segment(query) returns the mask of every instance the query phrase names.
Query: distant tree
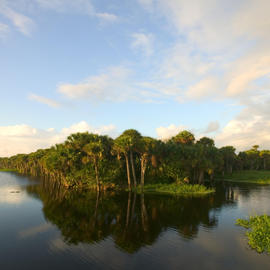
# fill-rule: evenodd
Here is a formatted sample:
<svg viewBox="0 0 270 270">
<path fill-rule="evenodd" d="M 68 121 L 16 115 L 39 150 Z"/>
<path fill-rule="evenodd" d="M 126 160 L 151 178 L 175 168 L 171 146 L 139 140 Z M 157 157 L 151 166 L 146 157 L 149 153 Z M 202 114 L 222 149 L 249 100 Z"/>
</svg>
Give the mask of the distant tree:
<svg viewBox="0 0 270 270">
<path fill-rule="evenodd" d="M 173 142 L 183 144 L 190 145 L 194 144 L 195 140 L 195 138 L 193 134 L 190 132 L 185 130 L 179 133 L 175 136 L 171 138 L 171 142 L 172 140 Z"/>
<path fill-rule="evenodd" d="M 232 146 L 226 146 L 221 148 L 220 149 L 220 153 L 222 154 L 224 162 L 224 167 L 223 174 L 225 170 L 228 173 L 232 174 L 233 170 L 233 168 L 236 158 L 235 150 L 237 150 Z"/>
</svg>

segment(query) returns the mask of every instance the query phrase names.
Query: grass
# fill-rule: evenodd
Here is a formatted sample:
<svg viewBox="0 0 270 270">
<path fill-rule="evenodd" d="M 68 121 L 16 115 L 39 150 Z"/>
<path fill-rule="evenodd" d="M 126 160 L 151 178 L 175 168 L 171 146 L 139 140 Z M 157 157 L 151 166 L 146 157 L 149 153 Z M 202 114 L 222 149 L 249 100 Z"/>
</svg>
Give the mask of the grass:
<svg viewBox="0 0 270 270">
<path fill-rule="evenodd" d="M 254 249 L 259 253 L 266 252 L 270 255 L 270 216 L 264 215 L 260 216 L 250 216 L 249 220 L 243 219 L 237 219 L 236 224 L 237 225 L 241 226 L 249 230 L 246 234 L 248 238 L 250 247 Z"/>
<path fill-rule="evenodd" d="M 248 183 L 265 184 L 270 184 L 270 171 L 264 171 L 250 170 L 247 170 L 243 171 L 237 171 L 235 172 L 231 175 L 225 175 L 224 179 L 225 181 L 242 182 Z"/>
<path fill-rule="evenodd" d="M 180 184 L 172 183 L 174 184 L 149 184 L 145 185 L 144 189 L 144 193 L 157 193 L 162 194 L 181 195 L 203 195 L 216 192 L 214 191 L 216 190 L 212 188 L 208 188 L 202 185 Z M 137 193 L 142 193 L 140 185 L 137 189 Z"/>
<path fill-rule="evenodd" d="M 15 172 L 18 170 L 14 169 L 0 169 L 0 172 Z"/>
</svg>

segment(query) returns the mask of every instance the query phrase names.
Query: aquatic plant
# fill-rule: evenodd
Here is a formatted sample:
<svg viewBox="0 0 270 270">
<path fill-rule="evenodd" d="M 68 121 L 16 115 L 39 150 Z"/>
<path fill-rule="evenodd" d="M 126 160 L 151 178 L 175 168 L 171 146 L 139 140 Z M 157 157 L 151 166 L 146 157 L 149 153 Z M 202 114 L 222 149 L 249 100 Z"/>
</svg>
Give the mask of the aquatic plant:
<svg viewBox="0 0 270 270">
<path fill-rule="evenodd" d="M 246 234 L 248 238 L 248 244 L 259 253 L 266 252 L 270 255 L 270 216 L 266 215 L 263 215 L 259 216 L 250 216 L 249 219 L 237 219 L 235 224 L 243 227 L 250 230 L 246 233 Z"/>
</svg>

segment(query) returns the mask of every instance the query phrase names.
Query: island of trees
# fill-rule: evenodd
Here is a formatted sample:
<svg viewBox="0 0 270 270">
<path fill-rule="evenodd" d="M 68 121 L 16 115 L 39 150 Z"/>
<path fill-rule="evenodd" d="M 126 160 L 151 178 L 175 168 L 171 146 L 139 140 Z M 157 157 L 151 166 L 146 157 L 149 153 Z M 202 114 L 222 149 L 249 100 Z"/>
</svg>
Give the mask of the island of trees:
<svg viewBox="0 0 270 270">
<path fill-rule="evenodd" d="M 115 139 L 109 137 L 86 132 L 73 134 L 68 137 L 64 143 L 58 144 L 48 149 L 41 149 L 29 154 L 20 154 L 7 158 L 0 158 L 0 169 L 16 170 L 20 173 L 35 176 L 44 177 L 67 187 L 83 187 L 94 188 L 98 190 L 113 189 L 143 190 L 155 185 L 162 191 L 162 186 L 172 190 L 181 185 L 187 192 L 191 191 L 188 187 L 195 187 L 198 192 L 205 192 L 204 185 L 205 179 L 212 181 L 217 179 L 228 178 L 235 172 L 249 170 L 264 171 L 270 169 L 270 150 L 258 150 L 259 146 L 255 145 L 249 150 L 236 154 L 236 149 L 232 146 L 217 148 L 213 139 L 206 137 L 201 138 L 197 141 L 192 133 L 186 130 L 181 132 L 167 141 L 163 141 L 143 136 L 137 130 L 128 129 Z"/>
</svg>

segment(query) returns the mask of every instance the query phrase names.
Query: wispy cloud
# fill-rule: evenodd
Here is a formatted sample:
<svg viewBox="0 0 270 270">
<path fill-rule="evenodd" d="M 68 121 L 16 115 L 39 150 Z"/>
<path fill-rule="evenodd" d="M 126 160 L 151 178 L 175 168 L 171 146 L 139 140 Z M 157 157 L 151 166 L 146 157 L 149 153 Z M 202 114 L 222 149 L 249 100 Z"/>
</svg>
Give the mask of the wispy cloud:
<svg viewBox="0 0 270 270">
<path fill-rule="evenodd" d="M 6 1 L 0 1 L 0 14 L 1 14 L 10 20 L 15 27 L 22 33 L 27 36 L 31 35 L 31 34 L 35 27 L 35 24 L 32 19 L 22 14 L 17 12 L 9 7 L 6 3 Z"/>
<path fill-rule="evenodd" d="M 9 26 L 5 24 L 1 23 L 0 24 L 0 39 L 3 38 L 1 39 L 5 38 L 9 31 Z"/>
<path fill-rule="evenodd" d="M 57 108 L 61 106 L 57 101 L 41 96 L 35 94 L 31 94 L 27 97 L 31 100 L 36 101 L 40 103 L 44 104 L 50 107 Z"/>
<path fill-rule="evenodd" d="M 227 124 L 216 136 L 217 145 L 220 146 L 228 145 L 229 144 L 235 146 L 239 150 L 245 150 L 251 147 L 252 145 L 259 144 L 261 148 L 270 149 L 270 121 L 269 117 L 270 113 L 270 98 L 269 93 L 267 99 L 265 96 L 261 96 L 261 98 L 255 98 L 251 101 L 249 100 L 244 103 L 246 107 L 235 117 L 237 118 L 230 120 Z"/>
<path fill-rule="evenodd" d="M 137 51 L 138 50 L 140 50 L 144 55 L 149 56 L 153 54 L 154 52 L 153 44 L 154 42 L 154 35 L 150 33 L 151 34 L 139 33 L 134 33 L 131 35 L 133 40 L 131 44 L 131 48 Z"/>
<path fill-rule="evenodd" d="M 75 84 L 61 83 L 58 88 L 58 91 L 67 97 L 71 99 L 87 99 L 93 101 L 93 102 L 98 101 L 123 101 L 129 99 L 135 98 L 133 89 L 129 85 L 129 79 L 131 72 L 129 69 L 121 66 L 118 66 L 109 68 L 104 72 L 98 75 L 92 76 L 79 83 Z"/>
<path fill-rule="evenodd" d="M 175 43 L 159 61 L 160 70 L 156 80 L 160 82 L 162 80 L 164 85 L 173 85 L 174 89 L 178 88 L 178 95 L 187 99 L 195 99 L 207 97 L 212 98 L 233 98 L 238 99 L 251 92 L 257 92 L 256 82 L 270 73 L 270 55 L 269 51 L 270 41 L 269 31 L 270 25 L 270 18 L 267 12 L 270 8 L 270 2 L 266 0 L 252 1 L 234 1 L 208 0 L 204 1 L 196 0 L 189 1 L 179 0 L 138 0 L 144 6 L 151 6 L 158 14 L 162 14 L 174 28 L 174 33 L 180 40 Z"/>
<path fill-rule="evenodd" d="M 33 19 L 26 15 L 21 12 L 32 10 L 50 10 L 61 13 L 74 14 L 80 14 L 95 17 L 103 22 L 110 22 L 110 23 L 118 21 L 118 16 L 112 13 L 106 12 L 98 12 L 90 0 L 31 0 L 25 1 L 15 0 L 11 1 L 5 0 L 0 0 L 0 14 L 9 19 L 12 24 L 22 33 L 27 36 L 30 36 L 33 31 L 36 27 L 36 24 Z M 3 31 L 3 24 L 0 30 L 0 38 Z M 17 11 L 20 10 L 20 12 Z"/>
<path fill-rule="evenodd" d="M 164 140 L 168 139 L 176 135 L 181 131 L 187 129 L 184 125 L 179 125 L 177 126 L 173 124 L 170 125 L 166 127 L 163 126 L 156 128 L 156 132 L 158 136 L 159 139 Z"/>
<path fill-rule="evenodd" d="M 71 0 L 36 0 L 40 7 L 53 10 L 57 12 L 66 13 L 74 13 L 85 14 L 94 17 L 96 17 L 101 20 L 105 22 L 115 22 L 118 20 L 118 16 L 114 14 L 106 12 L 98 12 L 90 0 L 81 0 L 77 1 Z"/>
<path fill-rule="evenodd" d="M 96 17 L 100 19 L 105 22 L 115 22 L 119 20 L 119 17 L 114 14 L 106 13 L 96 13 Z"/>
</svg>

